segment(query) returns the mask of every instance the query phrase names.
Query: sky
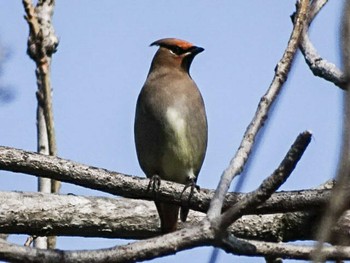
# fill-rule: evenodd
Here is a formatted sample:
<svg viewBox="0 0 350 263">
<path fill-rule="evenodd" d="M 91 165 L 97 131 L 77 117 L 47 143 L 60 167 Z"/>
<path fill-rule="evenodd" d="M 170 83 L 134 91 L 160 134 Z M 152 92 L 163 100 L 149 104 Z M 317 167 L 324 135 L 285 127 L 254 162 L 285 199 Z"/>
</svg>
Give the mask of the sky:
<svg viewBox="0 0 350 263">
<path fill-rule="evenodd" d="M 221 173 L 228 165 L 240 143 L 245 130 L 252 118 L 261 97 L 266 91 L 274 75 L 274 68 L 285 50 L 292 28 L 290 16 L 295 10 L 295 1 L 268 0 L 230 1 L 123 1 L 61 0 L 56 3 L 53 23 L 60 42 L 52 63 L 52 79 L 54 115 L 59 157 L 132 175 L 144 176 L 138 164 L 133 137 L 133 128 L 136 100 L 147 75 L 156 48 L 148 45 L 154 41 L 168 36 L 184 39 L 204 48 L 204 52 L 195 58 L 191 68 L 191 75 L 201 91 L 205 102 L 209 127 L 209 142 L 206 157 L 197 182 L 203 188 L 213 189 L 217 186 Z M 268 119 L 248 169 L 242 191 L 246 192 L 254 190 L 278 165 L 299 133 L 305 130 L 313 131 L 313 138 L 306 152 L 288 181 L 282 186 L 281 190 L 298 190 L 316 187 L 335 175 L 340 147 L 342 104 L 342 91 L 331 83 L 314 76 L 304 61 L 302 54 L 298 52 L 293 68 L 272 113 Z M 28 26 L 23 18 L 24 12 L 21 1 L 0 0 L 0 43 L 8 49 L 10 56 L 3 66 L 0 83 L 11 87 L 14 95 L 13 101 L 0 104 L 0 144 L 36 152 L 36 92 L 35 65 L 26 54 Z M 310 38 L 322 57 L 340 66 L 339 41 L 339 25 L 341 14 L 342 1 L 329 1 L 311 26 Z M 0 191 L 36 191 L 37 179 L 31 176 L 0 171 Z M 116 244 L 116 240 L 59 237 L 58 244 L 59 249 L 96 248 L 109 247 Z M 198 248 L 153 261 L 158 262 L 176 262 L 190 260 L 194 262 L 207 262 L 212 248 Z M 64 183 L 60 193 L 66 194 L 107 196 L 103 193 Z M 218 262 L 225 262 L 239 258 L 239 262 L 266 262 L 262 258 L 236 257 L 221 251 Z M 11 236 L 11 242 L 24 243 L 26 236 Z"/>
</svg>

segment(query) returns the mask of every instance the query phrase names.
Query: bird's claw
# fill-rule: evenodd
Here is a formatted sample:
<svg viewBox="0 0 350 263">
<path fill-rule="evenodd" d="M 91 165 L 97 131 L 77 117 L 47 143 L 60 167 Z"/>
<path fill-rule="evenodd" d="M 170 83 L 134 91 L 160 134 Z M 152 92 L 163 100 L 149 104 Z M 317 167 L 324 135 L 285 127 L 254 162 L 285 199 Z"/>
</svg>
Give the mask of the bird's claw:
<svg viewBox="0 0 350 263">
<path fill-rule="evenodd" d="M 189 204 L 192 197 L 193 197 L 194 192 L 195 188 L 199 193 L 200 189 L 200 188 L 193 179 L 188 180 L 190 181 L 184 186 L 183 192 L 182 190 L 181 195 L 180 197 L 182 201 L 184 199 L 182 198 L 184 193 L 187 189 L 188 188 L 190 187 L 190 191 L 187 201 L 188 205 Z"/>
<path fill-rule="evenodd" d="M 161 181 L 161 179 L 159 175 L 153 175 L 150 179 L 147 189 L 148 192 L 151 188 L 154 195 L 156 195 L 160 187 Z"/>
</svg>

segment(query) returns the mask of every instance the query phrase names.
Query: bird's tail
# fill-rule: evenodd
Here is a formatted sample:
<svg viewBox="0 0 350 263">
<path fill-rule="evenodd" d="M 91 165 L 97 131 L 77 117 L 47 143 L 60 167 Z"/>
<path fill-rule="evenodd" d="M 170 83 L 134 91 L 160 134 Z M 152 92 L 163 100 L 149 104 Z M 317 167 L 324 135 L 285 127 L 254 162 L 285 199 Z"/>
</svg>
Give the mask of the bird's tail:
<svg viewBox="0 0 350 263">
<path fill-rule="evenodd" d="M 155 202 L 161 222 L 161 229 L 162 233 L 169 233 L 175 231 L 177 228 L 177 224 L 179 211 L 180 207 L 177 205 L 169 204 L 167 203 Z"/>
<path fill-rule="evenodd" d="M 182 206 L 180 212 L 180 218 L 182 222 L 185 222 L 187 218 L 189 212 L 189 208 L 186 206 Z"/>
</svg>

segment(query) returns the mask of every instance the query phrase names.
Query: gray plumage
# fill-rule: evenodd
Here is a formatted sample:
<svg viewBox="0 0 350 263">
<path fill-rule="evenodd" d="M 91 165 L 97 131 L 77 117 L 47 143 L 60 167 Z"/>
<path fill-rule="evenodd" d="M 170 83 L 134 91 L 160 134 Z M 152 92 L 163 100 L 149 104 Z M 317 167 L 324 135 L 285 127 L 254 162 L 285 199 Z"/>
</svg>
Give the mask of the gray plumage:
<svg viewBox="0 0 350 263">
<path fill-rule="evenodd" d="M 162 179 L 184 184 L 192 181 L 195 183 L 204 159 L 207 145 L 207 121 L 203 99 L 195 83 L 188 72 L 194 56 L 204 50 L 185 41 L 174 39 L 162 39 L 153 44 L 161 46 L 155 55 L 146 81 L 141 91 L 137 101 L 134 132 L 137 154 L 140 165 L 148 178 L 157 175 Z M 162 232 L 170 232 L 176 230 L 179 206 L 164 203 L 156 202 L 157 209 L 160 216 Z M 184 207 L 181 212 L 181 219 L 185 222 L 189 208 Z"/>
</svg>

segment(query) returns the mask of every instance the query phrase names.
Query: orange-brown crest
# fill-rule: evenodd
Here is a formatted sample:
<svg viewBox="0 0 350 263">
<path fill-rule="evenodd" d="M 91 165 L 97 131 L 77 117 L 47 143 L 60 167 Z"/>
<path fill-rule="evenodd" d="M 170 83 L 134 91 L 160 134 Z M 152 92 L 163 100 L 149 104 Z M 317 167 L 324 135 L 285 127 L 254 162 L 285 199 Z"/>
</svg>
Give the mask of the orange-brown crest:
<svg viewBox="0 0 350 263">
<path fill-rule="evenodd" d="M 194 46 L 193 44 L 184 40 L 173 38 L 163 38 L 165 39 L 161 39 L 154 42 L 149 46 L 151 46 L 155 45 L 160 46 L 177 46 L 185 50 L 189 49 L 189 48 Z"/>
</svg>

